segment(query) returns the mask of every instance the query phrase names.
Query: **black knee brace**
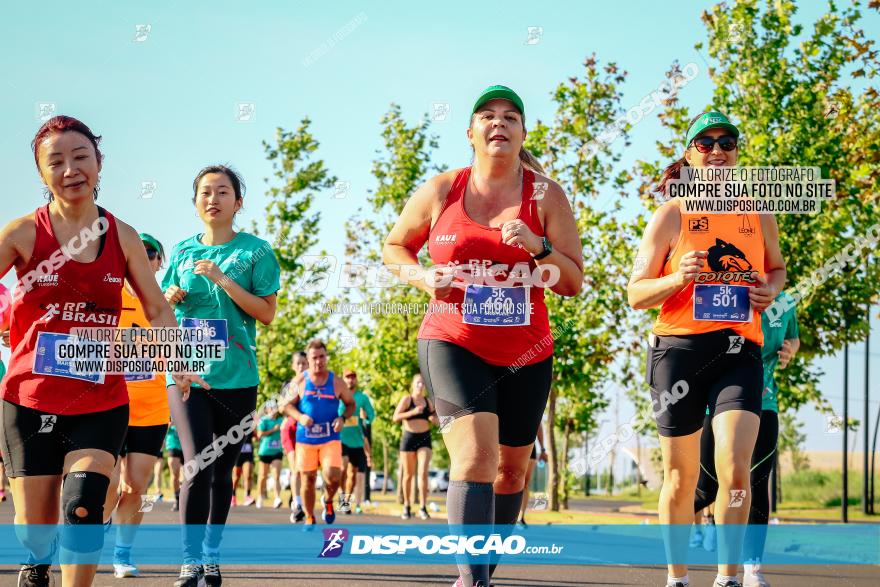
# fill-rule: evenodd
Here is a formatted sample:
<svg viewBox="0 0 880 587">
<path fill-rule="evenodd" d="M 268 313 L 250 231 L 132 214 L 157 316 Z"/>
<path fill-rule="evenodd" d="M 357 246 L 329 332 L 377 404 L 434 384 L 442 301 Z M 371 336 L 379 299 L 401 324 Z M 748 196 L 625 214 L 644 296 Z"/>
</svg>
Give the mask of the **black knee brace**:
<svg viewBox="0 0 880 587">
<path fill-rule="evenodd" d="M 89 553 L 101 550 L 104 536 L 103 515 L 103 508 L 110 482 L 108 477 L 97 472 L 82 471 L 70 473 L 64 477 L 61 495 L 61 502 L 65 525 L 61 543 L 64 548 L 74 552 Z M 76 511 L 81 508 L 86 512 L 80 516 Z"/>
</svg>

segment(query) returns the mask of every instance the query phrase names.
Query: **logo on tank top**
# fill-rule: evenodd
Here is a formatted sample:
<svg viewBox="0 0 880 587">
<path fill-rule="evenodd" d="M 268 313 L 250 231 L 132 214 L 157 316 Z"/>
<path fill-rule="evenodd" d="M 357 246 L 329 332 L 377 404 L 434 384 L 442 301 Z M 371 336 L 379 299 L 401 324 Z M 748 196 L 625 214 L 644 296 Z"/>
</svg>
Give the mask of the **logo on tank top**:
<svg viewBox="0 0 880 587">
<path fill-rule="evenodd" d="M 114 309 L 110 308 L 99 308 L 95 302 L 68 302 L 64 304 L 61 314 L 61 320 L 77 322 L 85 324 L 98 324 L 112 326 L 118 325 L 118 318 Z"/>
<path fill-rule="evenodd" d="M 734 245 L 716 237 L 716 244 L 708 248 L 707 259 L 710 271 L 701 273 L 696 277 L 695 282 L 700 283 L 720 281 L 726 283 L 748 282 L 753 284 L 756 280 L 756 273 L 743 252 Z"/>
<path fill-rule="evenodd" d="M 41 425 L 37 433 L 48 433 L 52 432 L 57 421 L 57 415 L 41 415 Z"/>
<path fill-rule="evenodd" d="M 709 220 L 707 216 L 703 216 L 698 218 L 690 218 L 688 221 L 688 228 L 689 232 L 709 232 Z"/>
<path fill-rule="evenodd" d="M 36 285 L 39 287 L 43 287 L 58 286 L 58 275 L 53 273 L 54 274 L 40 275 L 36 278 Z"/>
<path fill-rule="evenodd" d="M 435 244 L 441 245 L 452 244 L 456 242 L 456 233 L 450 234 L 440 234 L 435 237 Z"/>
<path fill-rule="evenodd" d="M 741 225 L 738 230 L 739 233 L 749 237 L 755 234 L 756 232 L 755 228 L 752 226 L 752 222 L 750 218 L 746 215 L 741 215 Z"/>
<path fill-rule="evenodd" d="M 122 284 L 122 278 L 113 276 L 112 274 L 108 272 L 105 276 L 103 280 L 106 283 Z"/>
</svg>

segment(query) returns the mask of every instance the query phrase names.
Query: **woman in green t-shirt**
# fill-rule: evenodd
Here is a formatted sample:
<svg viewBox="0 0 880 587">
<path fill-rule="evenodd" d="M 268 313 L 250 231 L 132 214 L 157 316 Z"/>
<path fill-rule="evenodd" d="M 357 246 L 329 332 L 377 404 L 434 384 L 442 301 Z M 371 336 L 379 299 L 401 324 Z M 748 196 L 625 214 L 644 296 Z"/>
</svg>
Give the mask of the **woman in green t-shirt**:
<svg viewBox="0 0 880 587">
<path fill-rule="evenodd" d="M 279 413 L 277 404 L 273 401 L 269 401 L 265 406 L 257 428 L 257 436 L 260 440 L 257 454 L 260 461 L 260 467 L 258 473 L 258 484 L 259 496 L 257 500 L 257 508 L 262 507 L 263 500 L 267 498 L 267 480 L 271 469 L 274 486 L 273 491 L 275 496 L 273 507 L 277 509 L 282 505 L 280 479 L 283 454 L 283 449 L 281 439 L 281 428 L 285 418 Z"/>
<path fill-rule="evenodd" d="M 193 202 L 203 225 L 202 232 L 177 244 L 171 253 L 168 270 L 162 281 L 166 299 L 171 303 L 180 326 L 203 329 L 212 340 L 225 346 L 224 359 L 209 362 L 201 373 L 209 388 L 193 387 L 187 395 L 169 387 L 168 400 L 184 453 L 184 482 L 181 489 L 180 518 L 186 525 L 184 536 L 184 562 L 176 587 L 194 587 L 204 580 L 209 586 L 220 585 L 219 548 L 232 497 L 232 472 L 245 437 L 251 434 L 259 380 L 256 356 L 256 320 L 268 326 L 275 319 L 276 293 L 280 287 L 280 268 L 271 245 L 259 237 L 233 229 L 234 217 L 242 207 L 244 186 L 240 176 L 229 167 L 217 165 L 201 169 L 193 183 Z M 225 438 L 228 444 L 218 451 L 210 447 L 215 439 Z"/>
</svg>

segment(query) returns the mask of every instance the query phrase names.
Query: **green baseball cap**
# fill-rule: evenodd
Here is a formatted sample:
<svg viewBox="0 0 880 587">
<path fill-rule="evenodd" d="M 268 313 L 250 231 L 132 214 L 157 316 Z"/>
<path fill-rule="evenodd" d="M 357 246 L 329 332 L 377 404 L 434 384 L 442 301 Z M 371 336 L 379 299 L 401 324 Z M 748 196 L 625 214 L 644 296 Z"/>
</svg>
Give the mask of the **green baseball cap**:
<svg viewBox="0 0 880 587">
<path fill-rule="evenodd" d="M 473 107 L 472 114 L 476 113 L 481 106 L 490 101 L 496 99 L 504 99 L 512 102 L 524 117 L 524 108 L 522 100 L 512 89 L 502 85 L 492 85 L 484 90 L 477 99 Z"/>
<path fill-rule="evenodd" d="M 140 240 L 151 247 L 162 255 L 163 255 L 163 249 L 161 243 L 154 237 L 146 233 L 140 233 L 139 236 Z"/>
<path fill-rule="evenodd" d="M 716 111 L 709 111 L 702 114 L 694 121 L 687 133 L 685 145 L 687 147 L 695 137 L 706 130 L 714 128 L 723 128 L 729 130 L 735 137 L 739 137 L 740 133 L 736 126 L 732 124 L 726 116 L 720 112 Z"/>
</svg>

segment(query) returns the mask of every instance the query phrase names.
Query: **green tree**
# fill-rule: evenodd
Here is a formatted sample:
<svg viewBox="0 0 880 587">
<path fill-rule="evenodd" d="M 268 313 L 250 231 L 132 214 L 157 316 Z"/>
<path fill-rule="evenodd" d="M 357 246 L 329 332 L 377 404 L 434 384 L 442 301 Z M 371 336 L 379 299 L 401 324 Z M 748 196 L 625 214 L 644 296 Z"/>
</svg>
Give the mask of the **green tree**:
<svg viewBox="0 0 880 587">
<path fill-rule="evenodd" d="M 331 187 L 336 180 L 329 173 L 323 161 L 315 156 L 320 144 L 310 132 L 310 120 L 305 117 L 294 132 L 277 127 L 273 143 L 263 142 L 264 151 L 272 166 L 272 178 L 267 178 L 269 202 L 265 209 L 265 238 L 270 240 L 281 267 L 281 288 L 278 293 L 276 318 L 268 328 L 259 324 L 258 364 L 260 375 L 260 402 L 276 397 L 284 383 L 292 377 L 291 356 L 325 328 L 317 307 L 322 297 L 321 289 L 326 277 L 327 266 L 321 263 L 322 255 L 308 257 L 307 253 L 318 244 L 317 230 L 321 213 L 312 210 L 316 193 Z"/>
</svg>

